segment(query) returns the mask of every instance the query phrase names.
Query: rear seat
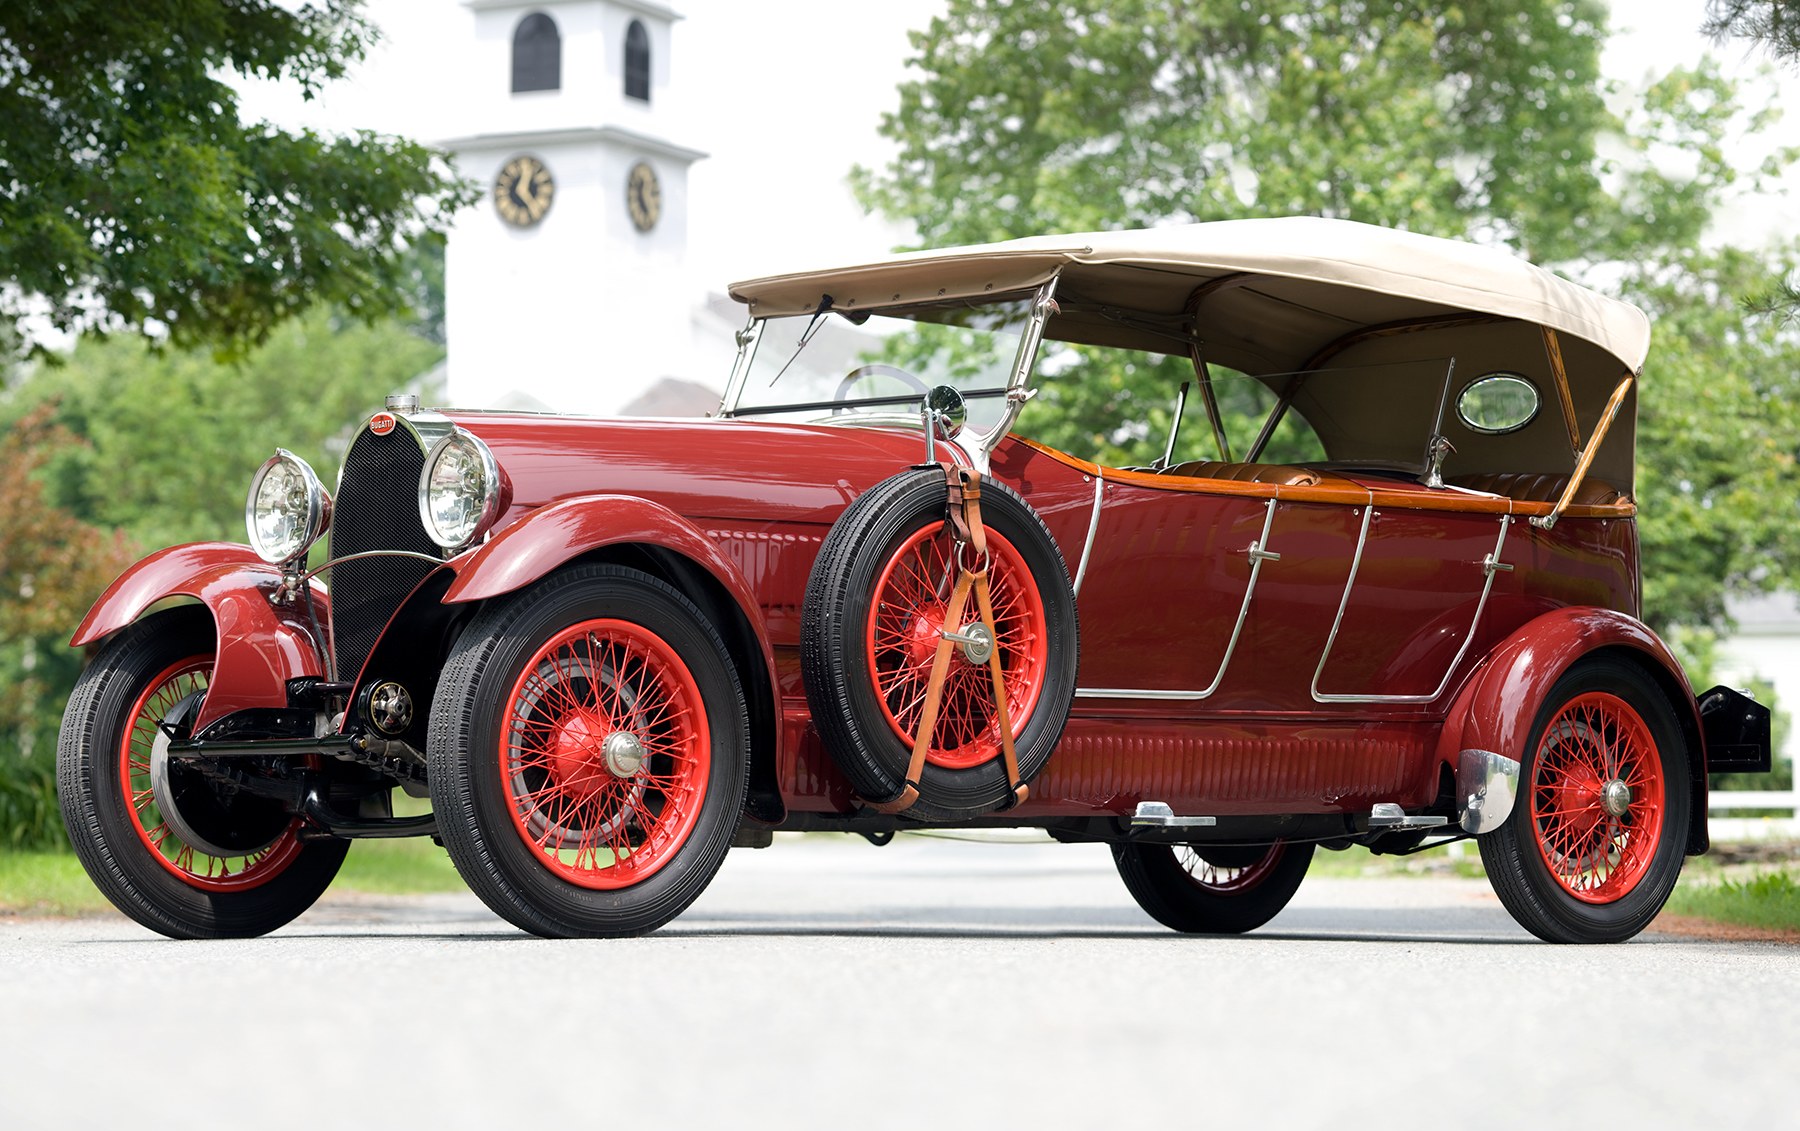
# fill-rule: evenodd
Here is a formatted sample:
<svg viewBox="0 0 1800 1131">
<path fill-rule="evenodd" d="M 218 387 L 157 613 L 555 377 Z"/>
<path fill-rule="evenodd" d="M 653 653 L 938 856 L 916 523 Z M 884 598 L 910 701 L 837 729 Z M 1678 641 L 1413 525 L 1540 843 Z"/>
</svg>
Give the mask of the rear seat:
<svg viewBox="0 0 1800 1131">
<path fill-rule="evenodd" d="M 1483 473 L 1451 477 L 1447 480 L 1451 485 L 1508 497 L 1522 501 L 1555 503 L 1559 501 L 1569 481 L 1569 475 L 1533 473 Z M 1605 481 L 1589 476 L 1583 480 L 1572 502 L 1578 505 L 1609 505 L 1622 501 L 1624 494 Z"/>
<path fill-rule="evenodd" d="M 1170 468 L 1162 474 L 1178 476 L 1279 485 L 1315 485 L 1321 482 L 1320 474 L 1312 471 L 1287 465 L 1196 460 L 1182 463 Z"/>
</svg>

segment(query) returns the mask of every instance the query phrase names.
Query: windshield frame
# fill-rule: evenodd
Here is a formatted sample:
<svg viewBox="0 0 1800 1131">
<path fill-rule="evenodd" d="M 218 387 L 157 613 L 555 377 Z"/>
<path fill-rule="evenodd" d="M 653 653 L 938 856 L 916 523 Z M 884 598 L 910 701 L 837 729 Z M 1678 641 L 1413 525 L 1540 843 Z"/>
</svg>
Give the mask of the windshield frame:
<svg viewBox="0 0 1800 1131">
<path fill-rule="evenodd" d="M 990 453 L 1012 428 L 1031 393 L 1027 388 L 1048 317 L 1057 310 L 1054 297 L 1057 280 L 1054 276 L 1033 291 L 993 296 L 992 302 L 1029 298 L 1027 317 L 1022 327 L 1007 381 L 1002 388 L 965 391 L 961 395 L 972 398 L 1005 397 L 1006 404 L 997 423 L 984 433 L 969 428 L 951 438 L 980 472 L 987 473 Z M 754 316 L 736 336 L 738 351 L 717 415 L 723 418 L 743 418 L 781 412 L 832 407 L 828 402 L 797 402 L 791 405 L 762 405 L 738 408 L 767 319 Z M 898 412 L 858 413 L 848 417 L 824 418 L 814 422 L 833 425 L 894 426 L 916 423 L 923 429 L 923 393 L 860 399 L 857 406 L 878 409 L 911 405 L 921 406 L 919 411 L 909 414 Z M 831 313 L 890 316 L 909 319 L 908 307 L 869 308 L 843 312 L 823 305 L 815 318 Z"/>
</svg>

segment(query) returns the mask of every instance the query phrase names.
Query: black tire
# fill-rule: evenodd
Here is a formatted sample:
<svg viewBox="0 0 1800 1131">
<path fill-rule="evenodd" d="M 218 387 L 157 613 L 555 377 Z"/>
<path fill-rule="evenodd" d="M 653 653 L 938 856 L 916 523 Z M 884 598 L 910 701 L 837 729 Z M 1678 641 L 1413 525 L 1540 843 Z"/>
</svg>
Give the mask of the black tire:
<svg viewBox="0 0 1800 1131">
<path fill-rule="evenodd" d="M 344 840 L 300 841 L 298 820 L 270 800 L 218 792 L 191 770 L 182 785 L 181 819 L 214 834 L 210 844 L 231 843 L 245 849 L 241 855 L 219 857 L 197 850 L 170 827 L 150 788 L 149 757 L 155 726 L 179 702 L 207 684 L 216 646 L 212 621 L 202 610 L 183 608 L 152 615 L 120 631 L 103 648 L 80 677 L 65 710 L 58 743 L 58 793 L 69 838 L 91 880 L 119 910 L 146 927 L 176 939 L 257 937 L 290 922 L 313 904 L 334 878 L 350 845 Z"/>
<path fill-rule="evenodd" d="M 546 937 L 616 937 L 649 933 L 673 919 L 700 894 L 724 860 L 744 805 L 750 744 L 743 691 L 724 645 L 702 612 L 675 589 L 650 575 L 611 564 L 572 567 L 482 609 L 463 631 L 445 669 L 432 706 L 428 750 L 431 796 L 443 842 L 460 874 L 491 909 L 524 930 Z M 607 739 L 625 743 L 610 756 Z"/>
<path fill-rule="evenodd" d="M 1307 872 L 1315 847 L 1310 843 L 1280 842 L 1254 846 L 1177 846 L 1116 842 L 1112 847 L 1115 863 L 1126 886 L 1144 911 L 1172 930 L 1195 934 L 1241 934 L 1266 924 L 1292 900 Z"/>
<path fill-rule="evenodd" d="M 1564 943 L 1615 943 L 1634 937 L 1657 915 L 1677 882 L 1683 864 L 1691 811 L 1689 756 L 1678 719 L 1666 695 L 1638 666 L 1604 655 L 1580 661 L 1557 681 L 1537 714 L 1521 763 L 1519 795 L 1505 824 L 1478 840 L 1484 867 L 1501 902 L 1522 926 L 1545 941 Z M 1631 792 L 1617 816 L 1605 808 L 1604 787 L 1616 780 Z M 1614 765 L 1616 772 L 1593 774 L 1592 789 L 1584 785 L 1590 758 L 1595 766 Z"/>
<path fill-rule="evenodd" d="M 862 798 L 885 801 L 902 791 L 911 754 L 911 733 L 948 594 L 951 537 L 945 520 L 947 487 L 941 470 L 910 470 L 879 483 L 848 506 L 826 537 L 809 579 L 802 616 L 800 661 L 812 717 L 828 751 Z M 1028 783 L 1041 769 L 1063 732 L 1076 684 L 1079 642 L 1074 598 L 1060 551 L 1037 515 L 1015 493 L 991 479 L 982 484 L 981 509 L 994 563 L 991 580 L 1002 664 L 1007 676 L 1019 774 Z M 921 775 L 919 800 L 905 814 L 923 820 L 956 820 L 992 811 L 1012 799 L 992 718 L 991 675 L 955 653 L 934 745 Z M 919 575 L 944 569 L 934 610 L 924 597 L 903 610 L 903 579 L 908 563 L 917 563 Z M 870 643 L 876 625 L 892 625 L 896 609 L 916 631 L 880 629 L 891 648 Z M 972 596 L 964 617 L 965 626 L 978 619 Z M 878 586 L 890 600 L 877 599 Z"/>
</svg>

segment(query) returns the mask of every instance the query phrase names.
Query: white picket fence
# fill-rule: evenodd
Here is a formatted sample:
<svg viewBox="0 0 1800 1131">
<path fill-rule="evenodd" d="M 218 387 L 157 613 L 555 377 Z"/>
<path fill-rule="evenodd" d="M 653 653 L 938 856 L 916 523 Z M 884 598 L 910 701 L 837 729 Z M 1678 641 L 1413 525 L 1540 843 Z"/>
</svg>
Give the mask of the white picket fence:
<svg viewBox="0 0 1800 1131">
<path fill-rule="evenodd" d="M 1800 840 L 1800 791 L 1714 791 L 1709 792 L 1709 829 L 1713 842 L 1774 839 Z M 1766 812 L 1767 816 L 1745 817 L 1726 817 L 1710 815 L 1728 810 Z"/>
</svg>

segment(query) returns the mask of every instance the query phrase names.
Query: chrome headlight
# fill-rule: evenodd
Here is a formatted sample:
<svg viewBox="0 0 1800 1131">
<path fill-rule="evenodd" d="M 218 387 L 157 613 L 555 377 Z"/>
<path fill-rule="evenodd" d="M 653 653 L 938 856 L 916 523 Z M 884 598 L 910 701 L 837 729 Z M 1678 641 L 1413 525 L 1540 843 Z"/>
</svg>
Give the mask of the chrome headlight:
<svg viewBox="0 0 1800 1131">
<path fill-rule="evenodd" d="M 419 509 L 424 528 L 433 541 L 449 551 L 468 545 L 493 525 L 503 509 L 504 488 L 501 474 L 492 452 L 480 439 L 458 427 L 453 432 L 436 442 L 427 454 L 419 482 Z"/>
<path fill-rule="evenodd" d="M 245 514 L 249 543 L 260 557 L 273 564 L 282 564 L 298 558 L 322 535 L 330 518 L 331 500 L 312 468 L 303 460 L 282 448 L 261 466 L 253 478 L 246 503 Z"/>
</svg>

